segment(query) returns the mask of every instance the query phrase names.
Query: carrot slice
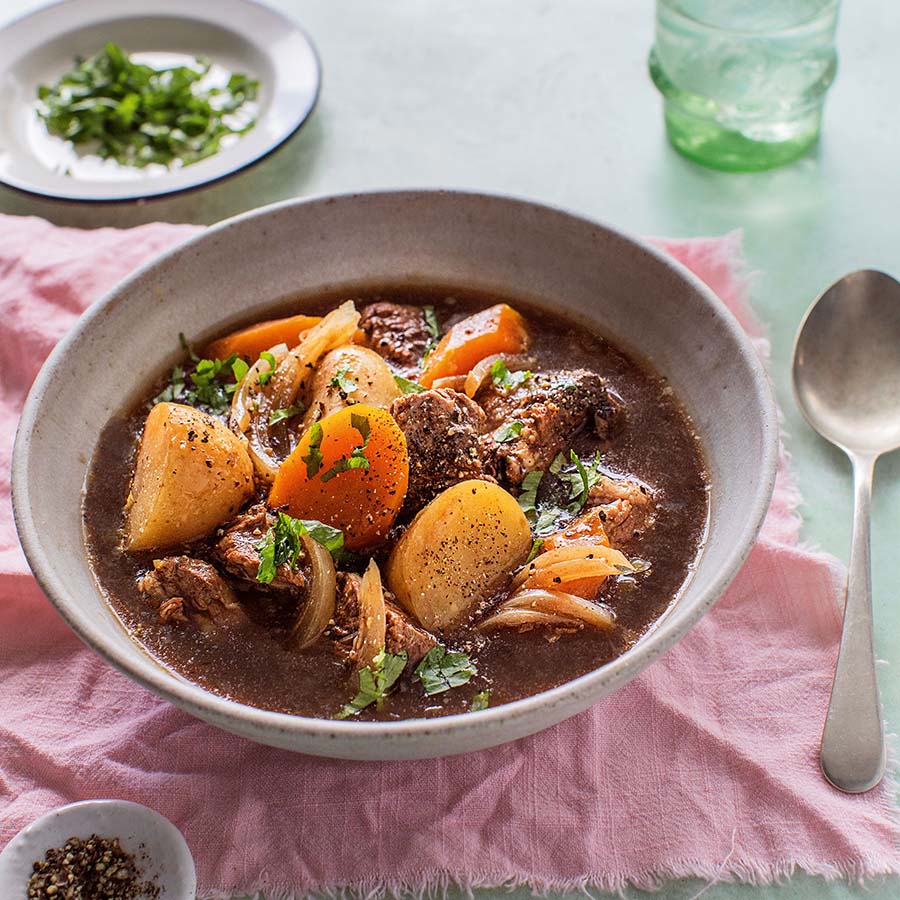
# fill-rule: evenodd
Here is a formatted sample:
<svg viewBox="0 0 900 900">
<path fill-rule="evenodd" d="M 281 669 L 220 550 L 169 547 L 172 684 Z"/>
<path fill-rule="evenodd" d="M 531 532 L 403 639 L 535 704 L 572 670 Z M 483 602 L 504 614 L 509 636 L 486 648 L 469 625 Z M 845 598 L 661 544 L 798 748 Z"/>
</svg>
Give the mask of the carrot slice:
<svg viewBox="0 0 900 900">
<path fill-rule="evenodd" d="M 493 354 L 522 352 L 528 346 L 528 333 L 521 315 L 507 304 L 499 304 L 469 316 L 452 326 L 426 360 L 424 370 L 419 380 L 425 387 L 431 387 L 435 379 L 466 374 L 482 359 Z"/>
<path fill-rule="evenodd" d="M 604 513 L 598 508 L 592 508 L 575 519 L 563 530 L 554 533 L 544 538 L 542 548 L 543 552 L 575 545 L 597 545 L 610 546 L 603 519 Z"/>
<path fill-rule="evenodd" d="M 406 442 L 402 432 L 388 411 L 363 404 L 355 404 L 332 413 L 308 429 L 293 452 L 280 466 L 269 496 L 269 506 L 286 509 L 293 517 L 316 519 L 344 531 L 346 547 L 355 551 L 372 547 L 385 539 L 403 503 L 408 485 L 409 467 Z"/>
<path fill-rule="evenodd" d="M 568 527 L 545 538 L 542 547 L 543 552 L 584 545 L 599 545 L 609 547 L 609 539 L 601 517 L 602 513 L 600 509 L 594 508 L 587 511 L 570 523 Z M 607 576 L 588 577 L 568 582 L 565 589 L 569 593 L 589 599 L 595 598 L 604 583 Z"/>
<path fill-rule="evenodd" d="M 262 321 L 228 335 L 209 344 L 204 351 L 205 358 L 214 359 L 225 359 L 233 353 L 251 363 L 259 358 L 260 353 L 284 342 L 290 349 L 296 346 L 300 334 L 322 320 L 320 316 L 296 315 L 286 318 Z"/>
</svg>

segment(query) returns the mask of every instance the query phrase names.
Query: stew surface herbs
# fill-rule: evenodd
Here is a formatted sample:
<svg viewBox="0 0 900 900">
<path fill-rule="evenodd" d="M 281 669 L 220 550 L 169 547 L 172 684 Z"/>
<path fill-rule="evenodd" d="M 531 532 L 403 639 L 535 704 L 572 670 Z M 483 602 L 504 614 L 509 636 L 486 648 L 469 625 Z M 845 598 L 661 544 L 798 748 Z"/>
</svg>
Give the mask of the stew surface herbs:
<svg viewBox="0 0 900 900">
<path fill-rule="evenodd" d="M 470 291 L 403 289 L 363 292 L 356 301 L 320 298 L 302 314 L 253 324 L 202 347 L 184 345 L 184 358 L 136 407 L 107 423 L 84 493 L 86 537 L 96 579 L 133 639 L 168 667 L 212 692 L 263 708 L 302 715 L 346 719 L 394 719 L 473 712 L 543 691 L 594 669 L 626 651 L 669 607 L 689 577 L 705 533 L 708 503 L 706 474 L 690 422 L 663 380 L 587 329 L 555 314 Z"/>
</svg>

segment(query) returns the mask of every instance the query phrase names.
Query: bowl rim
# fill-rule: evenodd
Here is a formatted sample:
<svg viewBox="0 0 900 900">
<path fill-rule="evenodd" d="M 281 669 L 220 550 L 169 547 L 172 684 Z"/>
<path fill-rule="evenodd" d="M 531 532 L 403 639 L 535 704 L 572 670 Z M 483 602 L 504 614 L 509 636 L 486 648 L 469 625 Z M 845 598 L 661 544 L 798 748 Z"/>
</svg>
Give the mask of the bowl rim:
<svg viewBox="0 0 900 900">
<path fill-rule="evenodd" d="M 678 261 L 634 235 L 586 215 L 555 205 L 503 193 L 436 188 L 406 188 L 316 195 L 289 199 L 259 207 L 220 221 L 142 264 L 95 301 L 51 351 L 28 393 L 17 430 L 11 466 L 12 500 L 15 522 L 24 552 L 39 586 L 74 632 L 105 660 L 143 686 L 194 715 L 246 736 L 259 733 L 302 734 L 320 742 L 331 739 L 337 744 L 355 737 L 354 744 L 376 740 L 386 744 L 419 738 L 487 732 L 503 723 L 536 721 L 542 711 L 562 703 L 598 699 L 627 682 L 679 641 L 723 594 L 751 552 L 769 507 L 775 483 L 779 445 L 779 427 L 773 389 L 762 360 L 748 335 L 712 289 Z M 736 345 L 751 377 L 753 393 L 749 399 L 758 406 L 764 433 L 761 465 L 739 539 L 735 541 L 722 565 L 674 628 L 653 629 L 633 648 L 604 665 L 553 688 L 471 715 L 467 712 L 438 717 L 373 722 L 326 719 L 265 710 L 216 695 L 168 669 L 135 643 L 133 647 L 155 665 L 141 672 L 130 654 L 106 645 L 100 630 L 76 615 L 63 580 L 57 577 L 32 517 L 27 476 L 31 432 L 37 422 L 46 389 L 74 343 L 135 283 L 155 268 L 238 223 L 265 218 L 276 211 L 312 205 L 387 199 L 426 200 L 437 195 L 472 202 L 494 201 L 540 212 L 549 212 L 602 231 L 630 243 L 699 293 Z M 521 733 L 530 733 L 550 726 L 539 725 Z"/>
</svg>

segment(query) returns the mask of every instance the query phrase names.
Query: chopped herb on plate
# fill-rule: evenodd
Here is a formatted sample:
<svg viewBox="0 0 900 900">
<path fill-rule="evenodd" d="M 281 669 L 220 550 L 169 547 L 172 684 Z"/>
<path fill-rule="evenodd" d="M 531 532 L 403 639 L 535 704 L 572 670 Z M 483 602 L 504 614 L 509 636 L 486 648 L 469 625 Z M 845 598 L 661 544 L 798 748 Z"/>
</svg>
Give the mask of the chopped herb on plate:
<svg viewBox="0 0 900 900">
<path fill-rule="evenodd" d="M 137 62 L 115 43 L 107 43 L 101 51 L 90 57 L 76 59 L 74 66 L 54 84 L 39 86 L 37 111 L 50 134 L 95 151 L 102 159 L 114 159 L 119 165 L 142 168 L 151 164 L 187 166 L 217 153 L 228 136 L 245 134 L 256 124 L 245 106 L 255 101 L 260 83 L 241 73 L 233 73 L 224 87 L 213 87 L 202 84 L 211 69 L 210 61 L 196 58 L 191 65 L 178 65 L 159 69 Z"/>
</svg>

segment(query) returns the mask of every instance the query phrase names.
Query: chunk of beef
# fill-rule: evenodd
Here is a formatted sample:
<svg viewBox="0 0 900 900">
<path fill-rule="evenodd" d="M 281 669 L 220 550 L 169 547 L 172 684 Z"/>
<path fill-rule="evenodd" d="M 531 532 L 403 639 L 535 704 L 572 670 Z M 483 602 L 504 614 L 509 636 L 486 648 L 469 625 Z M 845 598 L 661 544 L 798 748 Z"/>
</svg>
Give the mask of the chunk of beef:
<svg viewBox="0 0 900 900">
<path fill-rule="evenodd" d="M 386 651 L 395 654 L 405 651 L 408 655 L 407 669 L 414 669 L 429 651 L 437 645 L 437 641 L 432 634 L 413 622 L 404 611 L 388 600 L 389 593 L 386 591 Z"/>
<path fill-rule="evenodd" d="M 137 587 L 142 596 L 156 606 L 163 622 L 190 622 L 203 632 L 238 627 L 247 620 L 234 591 L 214 567 L 206 562 L 186 556 L 176 556 L 153 560 L 153 569 L 138 579 Z"/>
<path fill-rule="evenodd" d="M 341 655 L 349 659 L 352 653 L 354 639 L 358 630 L 359 612 L 359 593 L 361 578 L 357 573 L 337 572 L 337 592 L 334 616 L 327 633 L 336 642 L 336 647 Z"/>
<path fill-rule="evenodd" d="M 407 671 L 411 671 L 437 642 L 431 634 L 413 622 L 405 612 L 398 607 L 389 591 L 385 591 L 385 648 L 388 653 L 397 654 L 404 650 L 408 655 Z M 355 655 L 354 645 L 359 625 L 359 593 L 361 577 L 354 573 L 342 573 L 338 574 L 338 593 L 334 618 L 329 632 L 340 655 L 352 663 Z"/>
<path fill-rule="evenodd" d="M 378 353 L 402 375 L 411 375 L 417 371 L 432 337 L 428 329 L 423 309 L 415 306 L 379 301 L 362 308 L 359 326 L 366 336 L 366 346 Z"/>
<path fill-rule="evenodd" d="M 626 547 L 637 537 L 655 524 L 654 502 L 651 490 L 636 480 L 604 477 L 590 490 L 587 501 L 587 507 L 598 509 L 611 545 L 619 549 Z"/>
<path fill-rule="evenodd" d="M 536 372 L 520 384 L 508 389 L 488 380 L 475 396 L 486 413 L 488 432 L 483 439 L 484 454 L 493 460 L 498 478 L 517 486 L 529 472 L 546 469 L 558 453 L 568 449 L 574 434 L 588 424 L 600 437 L 607 439 L 610 435 L 620 402 L 607 389 L 600 374 L 581 369 L 568 371 Z M 498 443 L 494 434 L 503 425 L 521 426 L 521 430 L 509 440 Z"/>
<path fill-rule="evenodd" d="M 494 480 L 486 469 L 481 455 L 480 436 L 486 425 L 485 413 L 480 406 L 463 393 L 447 389 L 438 389 L 403 396 L 394 401 L 390 410 L 406 438 L 410 466 L 409 483 L 404 510 L 413 512 L 420 509 L 447 487 L 468 479 Z"/>
<path fill-rule="evenodd" d="M 307 579 L 303 571 L 305 556 L 301 551 L 296 570 L 286 563 L 279 565 L 272 583 L 264 584 L 257 580 L 260 558 L 256 545 L 262 540 L 275 519 L 262 502 L 247 509 L 228 525 L 214 549 L 215 557 L 229 574 L 256 590 L 292 598 L 300 596 L 306 591 Z"/>
</svg>

